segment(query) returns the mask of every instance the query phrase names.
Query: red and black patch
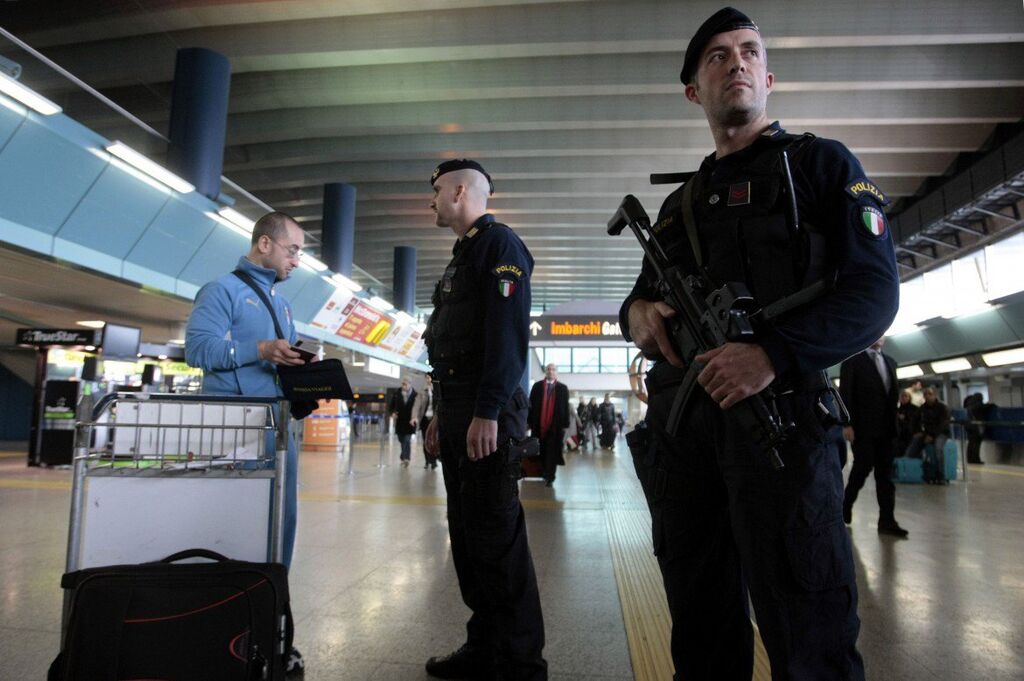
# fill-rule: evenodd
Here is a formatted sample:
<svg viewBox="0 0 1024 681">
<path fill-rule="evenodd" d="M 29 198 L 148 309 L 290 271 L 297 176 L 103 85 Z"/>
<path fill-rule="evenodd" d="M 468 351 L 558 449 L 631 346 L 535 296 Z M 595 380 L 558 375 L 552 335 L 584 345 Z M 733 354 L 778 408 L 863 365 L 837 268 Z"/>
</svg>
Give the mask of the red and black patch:
<svg viewBox="0 0 1024 681">
<path fill-rule="evenodd" d="M 727 206 L 739 206 L 751 204 L 751 183 L 748 181 L 730 185 L 729 189 Z"/>
</svg>

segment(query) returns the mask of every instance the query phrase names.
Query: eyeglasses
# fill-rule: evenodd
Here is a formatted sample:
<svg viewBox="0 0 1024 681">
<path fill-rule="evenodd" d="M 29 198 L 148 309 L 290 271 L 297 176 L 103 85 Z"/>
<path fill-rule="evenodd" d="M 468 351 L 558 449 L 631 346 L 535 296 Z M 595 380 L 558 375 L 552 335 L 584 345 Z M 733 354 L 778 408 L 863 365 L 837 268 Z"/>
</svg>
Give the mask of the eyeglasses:
<svg viewBox="0 0 1024 681">
<path fill-rule="evenodd" d="M 271 238 L 271 241 L 285 250 L 291 259 L 301 259 L 305 253 L 296 245 L 287 246 Z"/>
</svg>

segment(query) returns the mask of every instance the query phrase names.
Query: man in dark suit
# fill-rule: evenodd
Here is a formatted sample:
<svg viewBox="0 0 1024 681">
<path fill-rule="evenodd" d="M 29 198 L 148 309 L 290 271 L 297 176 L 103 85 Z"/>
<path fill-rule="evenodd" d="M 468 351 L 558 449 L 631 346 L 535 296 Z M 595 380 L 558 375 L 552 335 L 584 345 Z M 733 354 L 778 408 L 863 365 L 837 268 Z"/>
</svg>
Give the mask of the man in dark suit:
<svg viewBox="0 0 1024 681">
<path fill-rule="evenodd" d="M 535 383 L 531 390 L 528 423 L 534 437 L 539 438 L 543 465 L 543 476 L 548 487 L 552 486 L 555 477 L 556 467 L 564 464 L 562 453 L 565 432 L 569 424 L 569 392 L 567 386 L 557 381 L 557 366 L 549 363 L 545 369 L 545 379 Z"/>
<path fill-rule="evenodd" d="M 894 360 L 881 352 L 885 337 L 878 340 L 867 349 L 843 362 L 840 371 L 840 394 L 850 414 L 850 424 L 843 429 L 844 438 L 852 444 L 853 464 L 846 488 L 843 509 L 844 520 L 849 524 L 852 518 L 852 507 L 864 482 L 873 468 L 879 509 L 878 532 L 904 538 L 908 536 L 908 532 L 897 524 L 894 516 L 895 488 L 891 478 L 896 434 L 898 391 Z"/>
</svg>

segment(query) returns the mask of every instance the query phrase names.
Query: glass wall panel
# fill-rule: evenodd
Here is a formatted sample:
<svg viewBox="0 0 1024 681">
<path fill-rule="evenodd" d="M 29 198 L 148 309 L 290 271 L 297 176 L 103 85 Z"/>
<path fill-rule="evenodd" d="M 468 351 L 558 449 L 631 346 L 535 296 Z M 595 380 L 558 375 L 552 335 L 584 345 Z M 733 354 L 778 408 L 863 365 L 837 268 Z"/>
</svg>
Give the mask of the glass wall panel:
<svg viewBox="0 0 1024 681">
<path fill-rule="evenodd" d="M 593 347 L 577 347 L 572 349 L 572 373 L 598 373 L 600 370 L 599 357 L 599 348 Z"/>
<path fill-rule="evenodd" d="M 565 347 L 549 347 L 545 349 L 545 360 L 542 366 L 545 366 L 550 363 L 554 363 L 557 367 L 558 371 L 562 373 L 569 373 L 572 366 L 572 349 Z"/>
<path fill-rule="evenodd" d="M 601 373 L 617 373 L 622 374 L 628 372 L 628 366 L 629 352 L 627 348 L 600 348 Z"/>
</svg>

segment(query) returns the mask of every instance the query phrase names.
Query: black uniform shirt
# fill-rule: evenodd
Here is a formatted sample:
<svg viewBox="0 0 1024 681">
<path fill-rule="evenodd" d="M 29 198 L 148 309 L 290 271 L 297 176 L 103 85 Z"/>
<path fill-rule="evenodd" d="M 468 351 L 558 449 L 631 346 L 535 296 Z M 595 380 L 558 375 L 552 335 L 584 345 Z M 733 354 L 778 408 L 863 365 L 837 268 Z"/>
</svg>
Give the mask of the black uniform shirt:
<svg viewBox="0 0 1024 681">
<path fill-rule="evenodd" d="M 770 328 L 760 330 L 757 340 L 769 356 L 777 377 L 823 370 L 868 347 L 886 331 L 898 310 L 899 282 L 892 239 L 882 208 L 888 200 L 867 178 L 859 161 L 845 146 L 834 140 L 816 138 L 790 163 L 801 223 L 811 223 L 824 236 L 827 268 L 836 272 L 836 285 L 824 295 L 778 318 Z M 748 147 L 716 161 L 714 153 L 705 159 L 700 170 L 705 186 L 744 181 L 744 166 L 757 156 L 783 132 L 777 121 Z M 652 281 L 653 272 L 646 260 L 636 284 L 620 310 L 621 330 L 629 341 L 628 308 L 636 298 L 652 301 L 662 300 Z M 686 237 L 681 215 L 665 231 L 679 230 L 678 235 L 665 234 L 666 239 Z M 683 268 L 694 269 L 695 261 L 688 249 L 680 249 Z M 662 212 L 668 204 L 677 205 L 679 188 L 664 202 Z M 701 212 L 709 210 L 707 206 L 695 205 L 699 225 Z M 729 210 L 724 197 L 718 209 Z M 658 223 L 669 216 L 659 213 Z"/>
<path fill-rule="evenodd" d="M 530 281 L 534 260 L 523 242 L 508 226 L 495 222 L 493 215 L 485 214 L 476 221 L 467 236 L 458 241 L 453 250 L 453 255 L 470 246 L 474 249 L 468 265 L 473 268 L 484 290 L 484 318 L 473 321 L 484 325 L 483 373 L 480 379 L 474 411 L 474 416 L 495 420 L 523 377 L 526 366 L 529 341 L 528 330 L 531 301 Z M 434 368 L 442 383 L 447 368 L 438 363 Z"/>
</svg>

